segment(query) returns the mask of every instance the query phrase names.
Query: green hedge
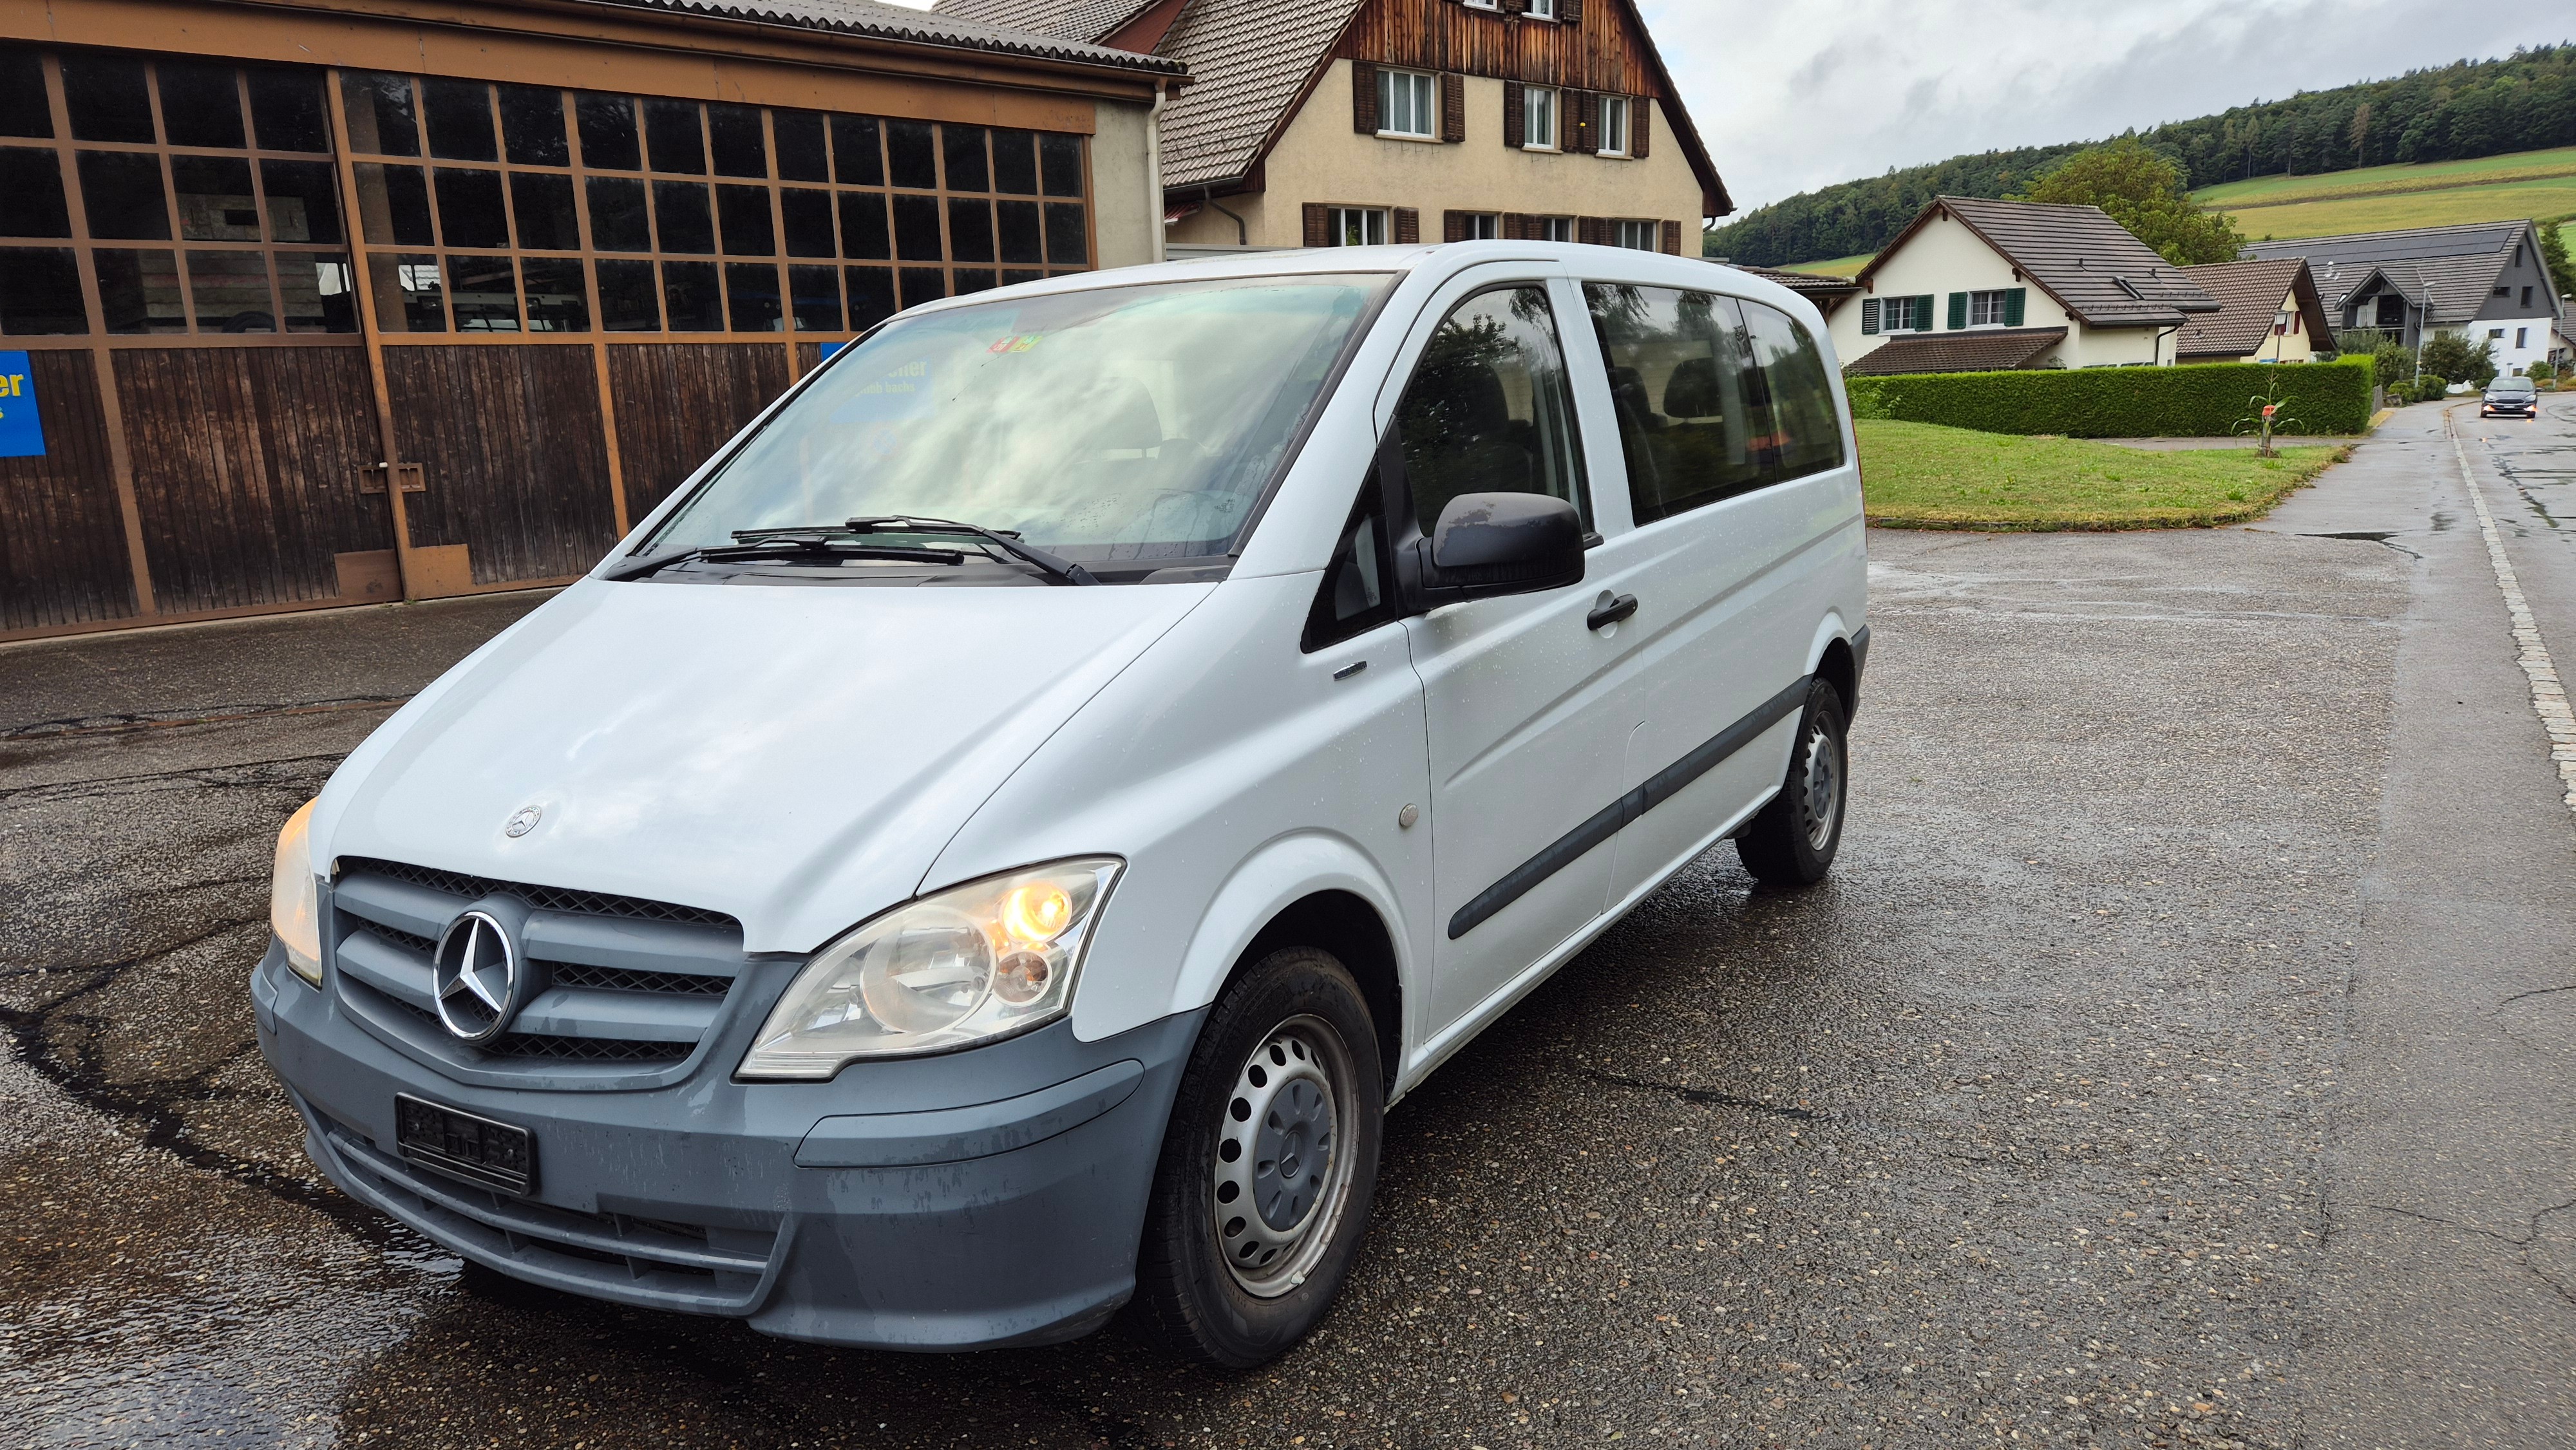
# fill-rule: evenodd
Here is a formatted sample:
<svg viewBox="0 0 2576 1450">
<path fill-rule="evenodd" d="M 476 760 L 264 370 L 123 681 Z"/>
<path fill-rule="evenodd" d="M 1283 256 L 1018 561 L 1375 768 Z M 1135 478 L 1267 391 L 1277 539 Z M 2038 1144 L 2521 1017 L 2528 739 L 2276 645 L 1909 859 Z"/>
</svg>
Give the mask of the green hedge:
<svg viewBox="0 0 2576 1450">
<path fill-rule="evenodd" d="M 1846 377 L 1855 417 L 1931 423 L 1993 433 L 2077 437 L 2226 436 L 2252 411 L 2248 400 L 2265 392 L 2274 373 L 2280 380 L 2282 432 L 2311 435 L 2358 434 L 2366 430 L 2371 412 L 2372 362 L 2366 356 L 2327 363 L 2269 364 L 2201 364 L 2164 367 L 2061 369 Z"/>
</svg>

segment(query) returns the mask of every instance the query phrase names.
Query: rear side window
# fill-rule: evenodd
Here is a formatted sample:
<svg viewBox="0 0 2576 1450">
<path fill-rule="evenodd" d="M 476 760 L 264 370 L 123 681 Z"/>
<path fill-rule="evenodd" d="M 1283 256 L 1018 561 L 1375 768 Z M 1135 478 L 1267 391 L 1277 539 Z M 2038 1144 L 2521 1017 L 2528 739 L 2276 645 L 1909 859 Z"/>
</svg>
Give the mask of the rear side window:
<svg viewBox="0 0 2576 1450">
<path fill-rule="evenodd" d="M 1842 443 L 1821 356 L 1802 327 L 1784 314 L 1759 304 L 1693 291 L 1587 283 L 1586 294 L 1610 384 L 1636 521 L 1641 525 L 1772 483 L 1840 464 Z"/>
<path fill-rule="evenodd" d="M 1590 529 L 1591 510 L 1581 473 L 1570 388 L 1553 315 L 1543 286 L 1503 287 L 1472 296 L 1453 309 L 1427 344 L 1400 406 L 1395 426 L 1419 527 L 1428 536 L 1449 500 L 1467 492 L 1523 492 L 1545 494 L 1572 502 Z"/>
</svg>

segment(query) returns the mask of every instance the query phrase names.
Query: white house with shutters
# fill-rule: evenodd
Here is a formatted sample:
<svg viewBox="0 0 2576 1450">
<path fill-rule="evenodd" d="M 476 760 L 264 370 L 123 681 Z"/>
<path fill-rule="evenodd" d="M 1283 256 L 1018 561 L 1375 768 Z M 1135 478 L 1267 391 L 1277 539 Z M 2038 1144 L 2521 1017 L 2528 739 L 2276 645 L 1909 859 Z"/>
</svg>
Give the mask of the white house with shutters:
<svg viewBox="0 0 2576 1450">
<path fill-rule="evenodd" d="M 2171 364 L 2177 357 L 2176 335 L 2194 315 L 2219 311 L 2221 303 L 2182 269 L 2166 262 L 2098 208 L 1945 197 L 1927 206 L 1857 277 L 1858 290 L 1834 302 L 1827 315 L 1837 353 L 1848 372 L 1869 374 Z"/>
</svg>

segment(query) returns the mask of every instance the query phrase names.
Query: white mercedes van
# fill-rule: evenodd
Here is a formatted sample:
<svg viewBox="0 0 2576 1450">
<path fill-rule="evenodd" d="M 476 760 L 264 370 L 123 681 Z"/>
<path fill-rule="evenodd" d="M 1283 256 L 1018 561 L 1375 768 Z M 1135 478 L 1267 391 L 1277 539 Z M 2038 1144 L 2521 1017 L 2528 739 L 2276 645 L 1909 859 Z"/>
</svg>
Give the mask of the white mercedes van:
<svg viewBox="0 0 2576 1450">
<path fill-rule="evenodd" d="M 499 1273 L 619 1303 L 725 1316 L 798 1340 L 930 1351 L 1041 1343 L 1087 1333 L 1129 1302 L 1181 1352 L 1239 1368 L 1280 1354 L 1326 1312 L 1368 1223 L 1385 1109 L 1685 863 L 1729 837 L 1760 882 L 1795 888 L 1827 872 L 1844 826 L 1845 741 L 1867 652 L 1862 494 L 1846 406 L 1817 311 L 1787 290 L 1720 265 L 1596 246 L 1485 242 L 1281 253 L 1099 273 L 957 298 L 899 315 L 815 370 L 669 497 L 597 569 L 442 676 L 356 750 L 277 842 L 272 945 L 251 979 L 261 1046 L 305 1119 L 312 1158 L 349 1195 Z"/>
</svg>

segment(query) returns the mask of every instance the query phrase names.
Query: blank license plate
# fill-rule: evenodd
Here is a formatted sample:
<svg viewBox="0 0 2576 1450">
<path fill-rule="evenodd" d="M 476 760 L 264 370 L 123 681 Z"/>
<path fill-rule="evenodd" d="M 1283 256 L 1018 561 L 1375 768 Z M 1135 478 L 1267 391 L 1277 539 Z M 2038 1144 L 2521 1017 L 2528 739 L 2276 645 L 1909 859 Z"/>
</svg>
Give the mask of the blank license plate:
<svg viewBox="0 0 2576 1450">
<path fill-rule="evenodd" d="M 531 1192 L 535 1182 L 535 1153 L 532 1135 L 527 1129 L 491 1120 L 399 1093 L 397 1097 L 397 1146 L 405 1158 L 442 1172 L 516 1195 Z"/>
</svg>

